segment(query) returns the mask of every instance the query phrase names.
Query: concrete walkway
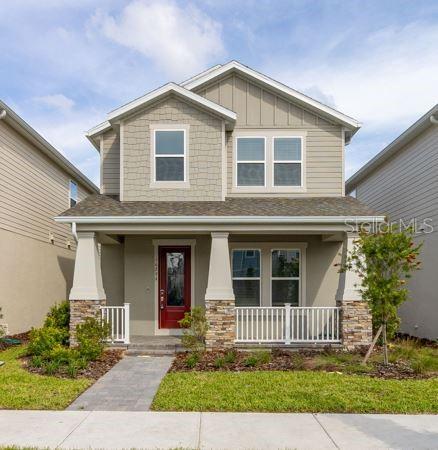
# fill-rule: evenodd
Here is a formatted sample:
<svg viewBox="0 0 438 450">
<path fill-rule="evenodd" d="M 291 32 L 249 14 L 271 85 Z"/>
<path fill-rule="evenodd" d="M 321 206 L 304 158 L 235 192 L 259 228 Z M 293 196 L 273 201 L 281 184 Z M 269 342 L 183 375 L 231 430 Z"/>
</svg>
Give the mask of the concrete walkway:
<svg viewBox="0 0 438 450">
<path fill-rule="evenodd" d="M 0 446 L 15 445 L 20 447 L 121 449 L 176 449 L 295 449 L 434 449 L 438 448 L 438 416 L 428 415 L 385 415 L 291 414 L 227 413 L 125 412 L 95 411 L 0 411 Z"/>
<path fill-rule="evenodd" d="M 126 356 L 92 386 L 75 400 L 67 409 L 78 411 L 148 411 L 161 381 L 170 367 L 173 357 L 130 356 Z"/>
</svg>

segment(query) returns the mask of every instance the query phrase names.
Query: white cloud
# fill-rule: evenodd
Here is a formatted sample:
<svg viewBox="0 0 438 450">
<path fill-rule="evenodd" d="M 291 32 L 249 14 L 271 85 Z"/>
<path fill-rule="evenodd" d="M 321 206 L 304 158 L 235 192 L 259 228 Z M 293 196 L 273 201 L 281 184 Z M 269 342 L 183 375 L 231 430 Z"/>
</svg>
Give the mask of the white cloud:
<svg viewBox="0 0 438 450">
<path fill-rule="evenodd" d="M 51 95 L 35 97 L 34 100 L 39 103 L 43 104 L 51 108 L 66 112 L 72 109 L 75 104 L 75 102 L 71 99 L 62 94 L 55 94 Z"/>
<path fill-rule="evenodd" d="M 126 6 L 118 17 L 99 11 L 94 18 L 94 23 L 108 39 L 144 55 L 160 68 L 164 70 L 173 77 L 185 77 L 204 69 L 206 65 L 224 55 L 224 47 L 221 35 L 221 25 L 193 5 L 183 7 L 170 0 L 148 2 L 141 0 L 134 0 Z"/>
</svg>

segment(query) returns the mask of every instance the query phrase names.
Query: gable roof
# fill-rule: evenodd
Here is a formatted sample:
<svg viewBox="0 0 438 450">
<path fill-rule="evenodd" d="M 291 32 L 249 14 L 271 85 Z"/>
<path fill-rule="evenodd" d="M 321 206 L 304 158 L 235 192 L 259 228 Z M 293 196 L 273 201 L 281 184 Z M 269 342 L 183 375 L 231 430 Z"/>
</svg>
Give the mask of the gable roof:
<svg viewBox="0 0 438 450">
<path fill-rule="evenodd" d="M 229 124 L 234 124 L 237 117 L 236 113 L 172 82 L 171 82 L 132 101 L 108 113 L 107 120 L 88 131 L 86 135 L 89 140 L 99 149 L 97 143 L 94 138 L 112 127 L 112 124 L 137 111 L 152 102 L 171 94 L 175 95 L 208 111 L 223 118 Z"/>
<path fill-rule="evenodd" d="M 346 115 L 287 86 L 242 64 L 234 60 L 222 65 L 218 65 L 211 68 L 181 83 L 184 88 L 192 90 L 212 81 L 218 77 L 233 72 L 240 73 L 273 90 L 300 105 L 305 107 L 314 112 L 333 121 L 342 125 L 352 132 L 352 136 L 362 125 L 356 120 Z"/>
<path fill-rule="evenodd" d="M 54 147 L 47 141 L 34 129 L 17 114 L 6 104 L 0 100 L 0 120 L 3 120 L 34 145 L 47 156 L 76 180 L 80 182 L 88 188 L 92 193 L 99 193 L 99 188 L 80 171 Z"/>
<path fill-rule="evenodd" d="M 419 119 L 386 147 L 375 156 L 367 163 L 346 181 L 346 192 L 351 192 L 361 180 L 365 178 L 392 156 L 400 150 L 407 144 L 423 132 L 432 125 L 438 126 L 438 117 L 435 118 L 434 115 L 438 115 L 438 104 L 437 104 L 432 108 Z"/>
</svg>

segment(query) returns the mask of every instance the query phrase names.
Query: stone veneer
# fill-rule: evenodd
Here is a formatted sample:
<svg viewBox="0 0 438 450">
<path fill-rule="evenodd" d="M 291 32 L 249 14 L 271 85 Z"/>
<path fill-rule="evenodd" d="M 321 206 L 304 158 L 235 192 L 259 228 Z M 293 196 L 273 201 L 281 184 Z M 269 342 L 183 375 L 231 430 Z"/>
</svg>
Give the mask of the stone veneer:
<svg viewBox="0 0 438 450">
<path fill-rule="evenodd" d="M 337 306 L 341 307 L 340 316 L 340 327 L 341 337 L 343 345 L 346 350 L 352 350 L 359 349 L 370 345 L 372 341 L 372 318 L 370 310 L 366 301 L 362 300 L 343 300 L 341 301 L 337 301 Z"/>
<path fill-rule="evenodd" d="M 84 322 L 87 317 L 93 317 L 98 318 L 100 313 L 100 306 L 106 305 L 106 300 L 70 300 L 70 347 L 77 345 L 75 334 L 76 327 L 80 324 Z"/>
<path fill-rule="evenodd" d="M 235 300 L 209 300 L 205 299 L 206 316 L 209 327 L 206 338 L 206 346 L 207 350 L 230 348 L 234 347 L 235 333 Z"/>
</svg>

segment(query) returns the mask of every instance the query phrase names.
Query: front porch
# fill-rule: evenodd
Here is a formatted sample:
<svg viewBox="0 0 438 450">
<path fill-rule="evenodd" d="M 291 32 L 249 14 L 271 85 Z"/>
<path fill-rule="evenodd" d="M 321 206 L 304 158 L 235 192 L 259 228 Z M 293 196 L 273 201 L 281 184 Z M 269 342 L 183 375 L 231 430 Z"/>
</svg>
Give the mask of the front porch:
<svg viewBox="0 0 438 450">
<path fill-rule="evenodd" d="M 312 231 L 302 229 L 292 234 L 229 233 L 225 231 L 174 236 L 127 234 L 78 231 L 78 253 L 75 270 L 75 279 L 71 295 L 72 315 L 72 340 L 74 344 L 74 327 L 87 315 L 97 315 L 110 324 L 111 342 L 131 345 L 134 352 L 133 336 L 152 343 L 161 336 L 178 336 L 181 332 L 173 323 L 193 306 L 205 307 L 209 326 L 207 348 L 229 348 L 235 346 L 342 346 L 349 348 L 365 345 L 371 340 L 371 322 L 366 306 L 361 299 L 356 274 L 349 272 L 340 274 L 337 267 L 354 241 L 354 236 L 330 230 Z M 172 316 L 174 322 L 162 322 L 161 315 L 166 308 L 173 314 L 178 308 L 180 316 Z M 179 273 L 177 264 L 182 264 L 186 268 Z M 100 258 L 97 243 L 101 244 Z M 165 264 L 175 264 L 172 269 Z M 122 304 L 121 299 L 130 300 Z"/>
</svg>

